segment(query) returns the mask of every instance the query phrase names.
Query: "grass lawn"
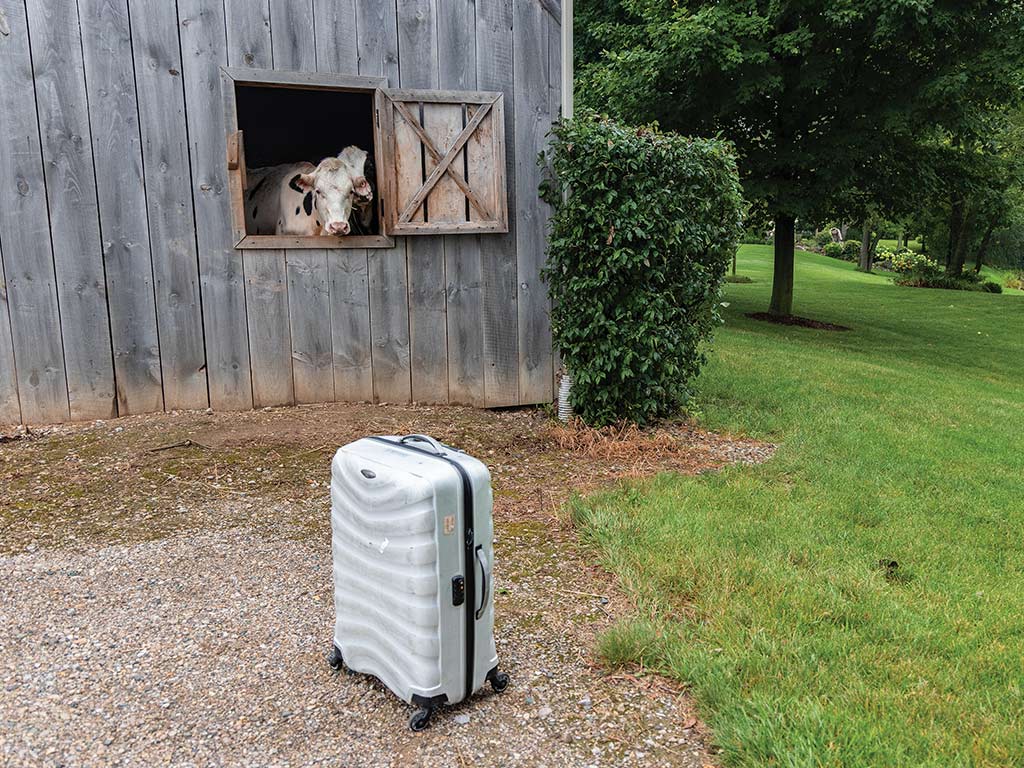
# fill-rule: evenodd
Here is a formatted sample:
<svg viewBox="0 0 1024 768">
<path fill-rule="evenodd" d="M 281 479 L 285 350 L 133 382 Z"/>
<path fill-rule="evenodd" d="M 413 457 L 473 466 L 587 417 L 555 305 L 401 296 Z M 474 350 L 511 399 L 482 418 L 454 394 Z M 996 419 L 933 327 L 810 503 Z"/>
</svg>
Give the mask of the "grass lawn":
<svg viewBox="0 0 1024 768">
<path fill-rule="evenodd" d="M 898 241 L 894 239 L 880 239 L 878 242 L 878 247 L 886 249 L 890 251 L 896 251 L 898 246 Z M 921 252 L 921 243 L 917 240 L 910 240 L 908 246 L 912 251 Z M 850 236 L 855 239 L 855 235 L 851 234 Z"/>
<path fill-rule="evenodd" d="M 728 766 L 1024 766 L 1024 297 L 900 288 L 881 277 L 855 272 L 852 265 L 805 252 L 797 255 L 795 313 L 852 327 L 844 333 L 777 326 L 746 319 L 744 313 L 766 309 L 771 285 L 771 248 L 743 246 L 738 270 L 756 282 L 727 286 L 726 319 L 699 385 L 698 411 L 704 426 L 778 442 L 777 455 L 766 464 L 694 478 L 667 475 L 575 502 L 574 514 L 582 532 L 637 599 L 640 618 L 619 625 L 602 638 L 602 651 L 611 662 L 643 662 L 689 684 Z"/>
<path fill-rule="evenodd" d="M 985 279 L 994 281 L 1004 286 L 1004 293 L 1020 295 L 1024 295 L 1024 291 L 1017 289 L 1006 287 L 1006 281 L 1012 271 L 1001 268 L 988 266 L 987 265 L 982 268 L 982 275 Z"/>
</svg>

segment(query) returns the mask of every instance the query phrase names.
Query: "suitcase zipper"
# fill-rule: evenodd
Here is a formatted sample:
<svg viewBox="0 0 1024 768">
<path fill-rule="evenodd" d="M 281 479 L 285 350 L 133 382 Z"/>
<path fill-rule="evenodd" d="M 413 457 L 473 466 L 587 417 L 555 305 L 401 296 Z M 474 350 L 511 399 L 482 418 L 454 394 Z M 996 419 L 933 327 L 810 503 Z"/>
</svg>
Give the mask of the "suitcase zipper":
<svg viewBox="0 0 1024 768">
<path fill-rule="evenodd" d="M 463 699 L 467 699 L 473 694 L 473 683 L 475 648 L 475 634 L 476 572 L 475 537 L 473 526 L 474 512 L 472 483 L 465 469 L 457 462 L 443 455 L 419 448 L 409 444 L 371 435 L 369 439 L 394 447 L 399 447 L 442 460 L 455 468 L 461 479 L 464 504 L 463 527 L 466 595 L 473 595 L 473 600 L 466 599 L 464 603 L 466 632 L 465 687 Z"/>
</svg>

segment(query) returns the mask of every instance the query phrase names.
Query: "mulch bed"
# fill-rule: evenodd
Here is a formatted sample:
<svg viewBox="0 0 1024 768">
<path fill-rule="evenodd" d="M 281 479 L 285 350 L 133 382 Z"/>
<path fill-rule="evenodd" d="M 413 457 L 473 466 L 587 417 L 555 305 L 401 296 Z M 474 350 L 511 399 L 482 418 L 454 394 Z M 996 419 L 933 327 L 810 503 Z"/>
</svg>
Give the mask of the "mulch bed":
<svg viewBox="0 0 1024 768">
<path fill-rule="evenodd" d="M 772 315 L 766 312 L 758 312 L 756 313 L 747 313 L 746 316 L 752 319 L 769 322 L 781 325 L 803 327 L 817 330 L 836 331 L 851 331 L 849 327 L 797 316 L 778 316 Z"/>
</svg>

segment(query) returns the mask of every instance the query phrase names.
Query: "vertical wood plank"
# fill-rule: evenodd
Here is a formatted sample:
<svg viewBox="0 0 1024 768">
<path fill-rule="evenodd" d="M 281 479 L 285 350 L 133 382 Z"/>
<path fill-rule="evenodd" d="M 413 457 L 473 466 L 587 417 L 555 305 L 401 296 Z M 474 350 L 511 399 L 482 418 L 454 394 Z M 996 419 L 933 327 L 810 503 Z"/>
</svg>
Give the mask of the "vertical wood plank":
<svg viewBox="0 0 1024 768">
<path fill-rule="evenodd" d="M 253 401 L 256 408 L 295 403 L 293 380 L 290 323 L 289 293 L 285 276 L 284 251 L 253 251 L 246 255 L 245 275 L 246 285 L 247 323 L 252 373 Z"/>
<path fill-rule="evenodd" d="M 11 330 L 6 281 L 4 275 L 2 241 L 0 241 L 0 425 L 15 424 L 21 423 L 21 412 L 18 394 L 15 359 Z"/>
<path fill-rule="evenodd" d="M 425 403 L 445 403 L 448 399 L 448 379 L 445 282 L 443 240 L 437 236 L 407 237 L 408 281 L 408 307 L 409 315 L 412 400 Z"/>
<path fill-rule="evenodd" d="M 552 397 L 553 368 L 549 300 L 540 273 L 546 258 L 546 226 L 549 208 L 538 198 L 538 188 L 542 178 L 535 158 L 545 145 L 552 120 L 549 99 L 548 23 L 546 13 L 539 3 L 518 3 L 514 5 L 513 42 L 513 62 L 515 90 L 515 142 L 517 149 L 515 172 L 516 188 L 516 217 L 520 402 L 525 403 L 548 402 Z"/>
<path fill-rule="evenodd" d="M 355 9 L 357 24 L 356 38 L 357 44 L 358 74 L 362 75 L 387 77 L 392 87 L 399 83 L 399 55 L 396 4 L 395 0 L 355 0 Z"/>
<path fill-rule="evenodd" d="M 476 5 L 476 47 L 481 53 L 476 62 L 477 86 L 480 90 L 501 91 L 504 95 L 507 189 L 499 192 L 509 197 L 509 230 L 507 234 L 481 235 L 482 325 L 484 401 L 487 406 L 494 407 L 519 404 L 519 352 L 516 235 L 515 173 L 517 165 L 515 122 L 516 103 L 513 82 L 513 0 L 492 0 Z M 533 162 L 533 154 L 529 153 L 528 162 Z"/>
<path fill-rule="evenodd" d="M 401 238 L 394 249 L 374 249 L 367 252 L 373 388 L 373 400 L 390 402 L 408 402 L 412 398 L 409 349 L 410 335 L 408 299 L 408 276 L 406 264 L 406 243 Z M 391 0 L 356 0 L 358 74 L 387 77 L 391 85 L 399 84 L 397 13 L 396 4 Z"/>
<path fill-rule="evenodd" d="M 192 157 L 193 189 L 211 406 L 220 409 L 249 409 L 253 405 L 242 257 L 232 246 L 225 159 L 226 147 L 224 111 L 221 97 L 219 67 L 226 63 L 224 7 L 202 0 L 179 0 L 178 6 L 189 136 Z"/>
<path fill-rule="evenodd" d="M 489 210 L 496 216 L 500 216 L 501 205 L 500 198 L 504 193 L 504 173 L 495 173 L 494 169 L 504 172 L 503 164 L 499 169 L 497 163 L 504 162 L 497 151 L 501 148 L 495 145 L 495 121 L 504 118 L 498 114 L 488 114 L 468 140 L 466 146 L 466 175 L 469 183 Z M 469 206 L 469 221 L 480 221 L 485 219 L 474 206 Z M 479 107 L 470 104 L 467 108 L 467 119 L 471 119 Z M 497 104 L 492 107 L 492 112 L 496 112 L 501 105 Z"/>
<path fill-rule="evenodd" d="M 286 266 L 294 390 L 296 401 L 303 403 L 327 402 L 335 400 L 331 316 L 327 255 L 325 251 L 304 251 L 286 251 Z M 288 70 L 315 71 L 316 65 L 312 0 L 270 0 L 272 49 L 275 69 Z"/>
<path fill-rule="evenodd" d="M 287 254 L 288 291 L 291 329 L 294 386 L 296 400 L 301 403 L 316 403 L 333 401 L 335 397 L 331 319 L 327 254 L 320 250 L 289 250 Z"/>
<path fill-rule="evenodd" d="M 438 53 L 436 0 L 397 0 L 398 48 L 401 57 L 399 63 L 399 81 L 402 88 L 436 88 L 438 81 Z"/>
<path fill-rule="evenodd" d="M 443 238 L 446 286 L 446 324 L 450 402 L 477 405 L 485 404 L 482 249 L 485 238 L 477 235 L 450 235 Z M 476 43 L 477 5 L 473 0 L 438 0 L 438 49 L 439 87 L 452 90 L 477 90 L 477 47 Z M 431 197 L 440 206 L 451 204 L 461 206 L 456 220 L 465 220 L 465 197 L 447 175 Z M 460 172 L 469 173 L 467 180 L 477 189 L 468 162 L 474 149 L 487 132 L 485 120 L 467 144 L 467 149 L 456 158 L 455 166 Z M 463 117 L 460 109 L 458 114 L 452 114 L 447 130 L 462 131 Z M 485 49 L 481 55 L 487 58 L 492 53 Z M 445 149 L 456 136 L 450 134 Z M 464 120 L 472 119 L 468 113 Z"/>
<path fill-rule="evenodd" d="M 74 420 L 114 417 L 117 413 L 106 287 L 99 228 L 95 178 L 78 13 L 74 0 L 28 0 L 27 7 L 46 185 L 70 405 L 70 416 Z"/>
<path fill-rule="evenodd" d="M 254 406 L 262 407 L 295 403 L 293 378 L 289 296 L 285 251 L 281 250 L 255 250 L 241 255 L 245 280 L 245 308 Z M 227 62 L 234 67 L 272 68 L 276 51 L 273 43 L 270 7 L 265 0 L 226 0 L 224 8 L 227 31 Z M 232 128 L 232 118 L 228 115 L 226 129 Z"/>
<path fill-rule="evenodd" d="M 273 65 L 270 12 L 268 0 L 223 0 L 226 31 L 226 62 L 233 67 L 248 67 L 270 69 Z"/>
<path fill-rule="evenodd" d="M 273 44 L 273 69 L 316 72 L 316 51 L 314 13 L 312 0 L 270 0 L 270 13 Z"/>
<path fill-rule="evenodd" d="M 406 238 L 409 290 L 408 299 L 409 309 L 412 400 L 419 402 L 448 402 L 448 375 L 445 283 L 443 241 L 439 236 Z M 437 8 L 435 0 L 400 0 L 398 4 L 399 70 L 401 88 L 438 88 L 438 72 Z M 396 136 L 402 121 L 396 118 Z"/>
<path fill-rule="evenodd" d="M 423 124 L 427 133 L 433 140 L 442 156 L 454 144 L 464 125 L 462 104 L 425 104 L 423 108 Z M 439 178 L 427 199 L 430 222 L 461 223 L 465 221 L 466 197 L 451 177 L 447 173 Z M 465 173 L 465 150 L 458 152 L 452 164 L 459 173 Z M 425 173 L 428 177 L 438 164 L 431 155 L 427 154 L 425 161 Z"/>
<path fill-rule="evenodd" d="M 405 270 L 404 247 L 394 249 L 368 250 L 368 274 L 371 333 L 373 400 L 377 402 L 403 403 L 411 401 L 409 321 L 408 308 L 408 284 Z"/>
<path fill-rule="evenodd" d="M 356 32 L 357 28 L 356 13 L 356 0 L 313 0 L 313 9 L 316 26 L 316 71 L 340 74 L 359 74 L 359 65 Z"/>
<path fill-rule="evenodd" d="M 331 334 L 335 398 L 342 402 L 373 401 L 373 388 L 367 250 L 349 250 L 328 251 L 328 270 Z M 358 74 L 359 66 L 356 39 L 356 0 L 314 0 L 314 14 L 316 26 L 316 65 L 319 72 L 342 74 Z"/>
<path fill-rule="evenodd" d="M 481 322 L 483 311 L 483 279 L 480 247 L 483 236 L 469 235 L 446 236 L 444 242 L 447 283 L 447 328 L 449 351 L 449 395 L 451 403 L 485 405 L 484 357 L 484 328 Z"/>
<path fill-rule="evenodd" d="M 558 119 L 561 112 L 561 89 L 562 85 L 561 70 L 561 27 L 552 18 L 548 18 L 546 22 L 547 30 L 547 39 L 549 82 L 548 92 L 549 96 L 549 110 L 552 120 Z"/>
<path fill-rule="evenodd" d="M 548 34 L 549 84 L 549 110 L 552 120 L 560 119 L 562 102 L 562 75 L 561 64 L 562 32 L 560 24 L 556 23 L 554 18 L 547 18 Z M 558 388 L 558 375 L 562 364 L 559 348 L 552 342 L 552 380 L 551 399 L 554 399 Z"/>
<path fill-rule="evenodd" d="M 27 20 L 23 0 L 0 0 L 0 6 L 10 31 L 0 42 L 0 145 L 0 245 L 3 249 L 3 263 L 14 356 L 22 419 L 26 422 L 54 422 L 67 420 L 70 415 L 46 197 Z"/>
<path fill-rule="evenodd" d="M 347 402 L 373 401 L 373 388 L 367 251 L 359 249 L 329 251 L 328 266 L 335 399 Z"/>
<path fill-rule="evenodd" d="M 123 0 L 79 0 L 79 9 L 98 201 L 119 415 L 162 411 L 164 406 L 152 266 L 132 47 L 127 3 Z"/>
<path fill-rule="evenodd" d="M 175 6 L 170 3 L 143 3 L 133 0 L 129 3 L 145 184 L 165 409 L 203 409 L 209 405 L 192 197 L 181 60 Z"/>
<path fill-rule="evenodd" d="M 424 152 L 421 141 L 406 119 L 395 113 L 393 120 L 393 132 L 396 150 L 392 159 L 395 164 L 395 210 L 396 214 L 410 202 L 422 186 L 424 179 L 423 158 Z M 424 209 L 422 205 L 411 216 L 411 221 L 424 222 Z M 415 118 L 419 118 L 418 104 L 408 104 L 409 109 Z"/>
<path fill-rule="evenodd" d="M 439 87 L 448 90 L 467 90 L 472 91 L 477 89 L 477 57 L 476 34 L 477 14 L 487 12 L 477 6 L 494 5 L 494 0 L 479 3 L 474 0 L 438 0 L 438 49 Z M 484 58 L 492 56 L 490 50 L 482 49 L 480 55 Z"/>
</svg>

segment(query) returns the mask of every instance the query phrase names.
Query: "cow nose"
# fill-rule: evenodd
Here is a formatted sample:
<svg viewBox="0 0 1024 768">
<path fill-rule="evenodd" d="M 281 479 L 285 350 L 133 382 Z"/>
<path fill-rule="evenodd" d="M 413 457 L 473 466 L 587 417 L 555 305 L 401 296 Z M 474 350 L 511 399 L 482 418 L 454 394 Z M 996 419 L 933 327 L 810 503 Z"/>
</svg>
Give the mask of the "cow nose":
<svg viewBox="0 0 1024 768">
<path fill-rule="evenodd" d="M 344 221 L 332 222 L 328 223 L 327 228 L 328 233 L 332 235 L 346 235 L 349 233 L 350 229 L 348 222 Z"/>
</svg>

